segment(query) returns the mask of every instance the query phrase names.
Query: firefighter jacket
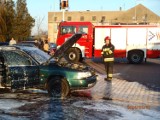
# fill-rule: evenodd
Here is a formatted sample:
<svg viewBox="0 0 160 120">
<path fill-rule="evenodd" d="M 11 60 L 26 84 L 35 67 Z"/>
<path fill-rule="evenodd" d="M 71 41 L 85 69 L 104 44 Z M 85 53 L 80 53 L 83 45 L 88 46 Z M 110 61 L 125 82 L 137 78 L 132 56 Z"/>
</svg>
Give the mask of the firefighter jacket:
<svg viewBox="0 0 160 120">
<path fill-rule="evenodd" d="M 114 45 L 111 44 L 107 45 L 109 46 L 105 45 L 102 47 L 102 51 L 101 54 L 104 62 L 113 62 L 114 60 Z"/>
</svg>

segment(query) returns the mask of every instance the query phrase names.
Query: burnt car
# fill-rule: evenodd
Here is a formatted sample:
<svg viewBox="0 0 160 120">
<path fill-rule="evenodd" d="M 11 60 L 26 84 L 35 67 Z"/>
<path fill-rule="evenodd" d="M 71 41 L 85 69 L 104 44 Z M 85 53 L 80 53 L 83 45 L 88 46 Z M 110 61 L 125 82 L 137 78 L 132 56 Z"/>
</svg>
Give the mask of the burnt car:
<svg viewBox="0 0 160 120">
<path fill-rule="evenodd" d="M 39 45 L 38 42 L 34 41 L 23 41 L 21 42 L 16 44 L 16 45 L 23 46 L 38 47 L 39 49 Z"/>
<path fill-rule="evenodd" d="M 9 45 L 9 42 L 0 42 L 0 46 L 7 45 Z"/>
<path fill-rule="evenodd" d="M 17 43 L 16 45 L 21 46 L 28 46 L 33 47 L 37 47 L 37 46 L 31 43 L 25 42 L 27 43 L 22 42 L 21 43 Z"/>
<path fill-rule="evenodd" d="M 94 70 L 90 67 L 83 64 L 79 64 L 71 63 L 60 61 L 61 58 L 65 55 L 65 51 L 71 47 L 81 36 L 81 34 L 75 34 L 55 52 L 54 56 L 49 55 L 43 51 L 35 47 L 23 46 L 1 46 L 0 49 L 0 88 L 8 88 L 12 90 L 14 90 L 32 88 L 46 89 L 48 92 L 50 96 L 55 97 L 64 98 L 69 95 L 70 91 L 73 90 L 89 88 L 95 85 L 97 78 L 97 77 Z"/>
</svg>

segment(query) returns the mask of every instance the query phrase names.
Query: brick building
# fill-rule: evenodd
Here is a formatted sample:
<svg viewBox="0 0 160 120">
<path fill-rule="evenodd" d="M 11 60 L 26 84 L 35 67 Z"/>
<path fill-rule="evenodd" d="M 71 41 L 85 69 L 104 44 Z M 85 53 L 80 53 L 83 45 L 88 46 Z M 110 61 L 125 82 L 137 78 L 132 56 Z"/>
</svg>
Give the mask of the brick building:
<svg viewBox="0 0 160 120">
<path fill-rule="evenodd" d="M 64 20 L 67 21 L 89 21 L 93 23 L 95 25 L 110 25 L 129 24 L 151 24 L 155 24 L 160 25 L 160 16 L 157 15 L 153 12 L 141 4 L 138 5 L 125 11 L 122 11 L 120 8 L 119 11 L 88 11 L 90 10 L 84 11 L 65 11 L 64 14 Z M 59 12 L 48 12 L 48 38 L 50 41 L 51 42 L 56 42 L 57 33 L 57 29 L 58 25 L 63 19 L 63 12 L 61 11 Z"/>
</svg>

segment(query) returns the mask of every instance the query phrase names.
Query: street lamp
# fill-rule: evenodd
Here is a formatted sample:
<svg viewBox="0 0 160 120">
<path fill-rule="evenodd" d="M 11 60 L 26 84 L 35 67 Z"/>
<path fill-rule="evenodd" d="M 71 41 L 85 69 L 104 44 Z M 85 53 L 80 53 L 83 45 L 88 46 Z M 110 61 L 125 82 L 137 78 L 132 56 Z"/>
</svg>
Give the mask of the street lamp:
<svg viewBox="0 0 160 120">
<path fill-rule="evenodd" d="M 65 9 L 69 7 L 68 0 L 60 0 L 60 11 L 61 9 L 63 14 L 62 17 L 62 21 L 66 20 L 65 19 Z"/>
</svg>

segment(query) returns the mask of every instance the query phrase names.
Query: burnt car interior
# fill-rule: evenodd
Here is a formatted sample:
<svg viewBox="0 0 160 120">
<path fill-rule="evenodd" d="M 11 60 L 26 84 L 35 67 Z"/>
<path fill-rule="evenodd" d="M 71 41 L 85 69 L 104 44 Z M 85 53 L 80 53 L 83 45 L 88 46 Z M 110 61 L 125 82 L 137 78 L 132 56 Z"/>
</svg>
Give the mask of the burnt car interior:
<svg viewBox="0 0 160 120">
<path fill-rule="evenodd" d="M 0 54 L 0 84 L 1 82 L 0 87 L 5 87 L 6 77 L 7 76 L 6 73 L 7 73 L 6 70 L 6 65 L 5 65 L 3 56 Z"/>
<path fill-rule="evenodd" d="M 24 88 L 25 90 L 25 87 L 29 86 L 31 87 L 33 85 L 38 84 L 39 80 L 38 73 L 35 73 L 38 71 L 38 67 L 36 67 L 36 63 L 35 63 L 28 58 L 22 51 L 18 51 L 14 50 L 12 51 L 8 50 L 10 51 L 5 51 L 5 52 L 4 56 L 0 55 L 0 81 L 1 85 L 0 87 L 10 87 L 11 89 L 15 89 Z M 10 83 L 6 83 L 6 79 L 9 79 L 10 81 Z M 29 79 L 32 78 L 34 79 L 34 81 Z"/>
</svg>

